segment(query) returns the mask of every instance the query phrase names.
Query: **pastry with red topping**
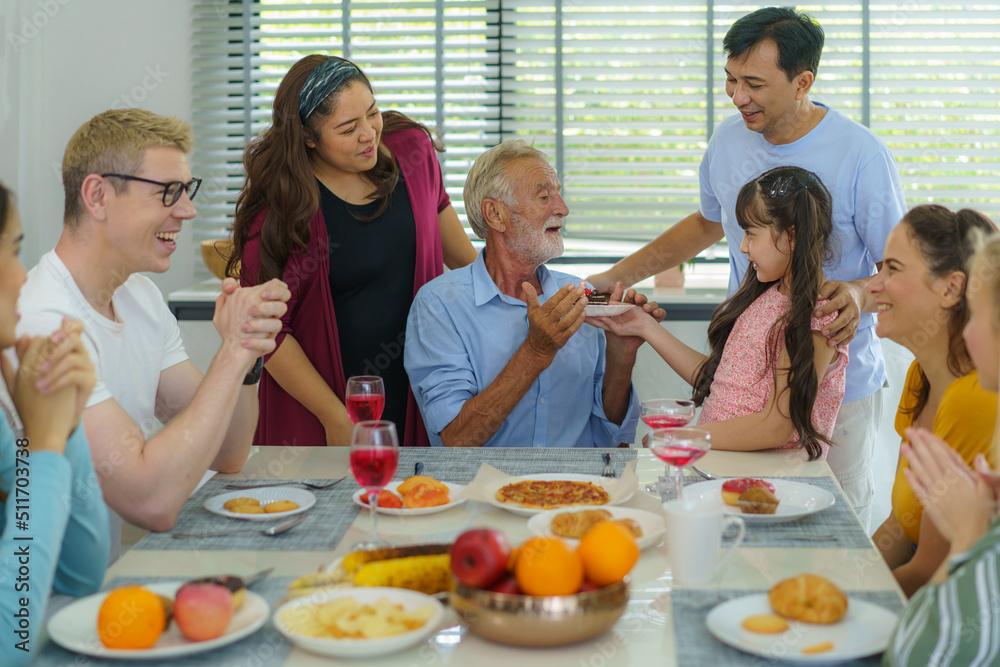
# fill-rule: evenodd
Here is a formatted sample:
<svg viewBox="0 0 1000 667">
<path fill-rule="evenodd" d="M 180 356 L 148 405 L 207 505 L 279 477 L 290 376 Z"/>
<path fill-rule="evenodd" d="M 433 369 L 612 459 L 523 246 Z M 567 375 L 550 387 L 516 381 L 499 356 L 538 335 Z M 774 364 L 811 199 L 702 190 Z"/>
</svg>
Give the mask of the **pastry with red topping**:
<svg viewBox="0 0 1000 667">
<path fill-rule="evenodd" d="M 733 506 L 737 506 L 739 498 L 747 489 L 757 487 L 766 489 L 773 494 L 776 488 L 770 483 L 760 479 L 752 478 L 740 478 L 738 479 L 731 479 L 724 482 L 721 489 L 722 497 L 725 503 Z"/>
</svg>

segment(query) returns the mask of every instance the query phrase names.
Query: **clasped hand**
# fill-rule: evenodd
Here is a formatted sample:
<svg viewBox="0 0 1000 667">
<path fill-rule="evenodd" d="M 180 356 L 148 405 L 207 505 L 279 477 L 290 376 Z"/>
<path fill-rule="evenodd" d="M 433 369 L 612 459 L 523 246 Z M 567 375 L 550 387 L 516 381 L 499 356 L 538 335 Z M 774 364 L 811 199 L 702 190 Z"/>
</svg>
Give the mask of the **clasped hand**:
<svg viewBox="0 0 1000 667">
<path fill-rule="evenodd" d="M 14 349 L 19 361 L 17 369 L 5 355 L 0 355 L 0 366 L 9 392 L 33 449 L 53 449 L 61 452 L 69 435 L 75 427 L 96 383 L 96 376 L 94 366 L 82 342 L 83 325 L 80 321 L 64 318 L 60 328 L 47 337 L 34 337 L 24 336 L 15 343 Z"/>
<path fill-rule="evenodd" d="M 240 352 L 249 367 L 258 356 L 272 352 L 275 348 L 275 337 L 282 327 L 281 317 L 285 314 L 291 294 L 286 284 L 280 280 L 273 279 L 261 285 L 250 287 L 241 287 L 235 279 L 228 278 L 223 281 L 222 292 L 216 301 L 213 323 L 225 343 L 229 343 L 233 350 Z"/>
</svg>

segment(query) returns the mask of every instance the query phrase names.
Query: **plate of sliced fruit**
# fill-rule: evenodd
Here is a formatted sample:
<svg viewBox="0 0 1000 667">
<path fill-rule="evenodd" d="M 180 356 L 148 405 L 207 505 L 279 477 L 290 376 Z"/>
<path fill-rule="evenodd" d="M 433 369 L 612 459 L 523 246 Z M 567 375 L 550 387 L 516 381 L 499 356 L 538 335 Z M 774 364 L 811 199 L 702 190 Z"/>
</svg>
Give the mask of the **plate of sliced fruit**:
<svg viewBox="0 0 1000 667">
<path fill-rule="evenodd" d="M 263 597 L 242 587 L 242 581 L 235 577 L 220 577 L 187 582 L 177 581 L 125 586 L 81 598 L 63 608 L 52 617 L 46 628 L 53 642 L 69 651 L 106 659 L 159 660 L 204 652 L 233 643 L 255 632 L 265 624 L 270 615 L 269 605 Z M 229 586 L 234 581 L 240 582 L 240 586 Z M 121 622 L 122 617 L 133 622 Z"/>
<path fill-rule="evenodd" d="M 417 516 L 442 512 L 465 503 L 467 499 L 462 493 L 464 485 L 440 481 L 427 476 L 420 475 L 401 480 L 392 481 L 380 492 L 377 508 L 378 513 L 396 516 Z M 351 497 L 358 506 L 368 507 L 367 491 L 361 488 Z"/>
</svg>

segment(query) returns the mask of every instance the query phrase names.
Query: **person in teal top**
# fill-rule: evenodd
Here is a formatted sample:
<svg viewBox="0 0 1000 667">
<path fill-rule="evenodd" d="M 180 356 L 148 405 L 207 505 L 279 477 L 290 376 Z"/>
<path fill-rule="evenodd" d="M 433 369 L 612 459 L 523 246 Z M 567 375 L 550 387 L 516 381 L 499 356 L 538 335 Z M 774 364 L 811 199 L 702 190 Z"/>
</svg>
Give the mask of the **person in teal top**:
<svg viewBox="0 0 1000 667">
<path fill-rule="evenodd" d="M 0 391 L 0 400 L 7 417 L 0 420 L 0 666 L 15 667 L 28 664 L 39 642 L 47 601 L 51 591 L 80 597 L 98 591 L 109 559 L 110 540 L 108 515 L 79 416 L 95 383 L 94 370 L 80 339 L 81 323 L 68 321 L 49 337 L 15 339 L 17 297 L 27 275 L 18 258 L 23 233 L 9 191 L 0 183 L 0 350 L 14 346 L 17 367 L 6 357 L 0 356 L 6 391 Z"/>
</svg>

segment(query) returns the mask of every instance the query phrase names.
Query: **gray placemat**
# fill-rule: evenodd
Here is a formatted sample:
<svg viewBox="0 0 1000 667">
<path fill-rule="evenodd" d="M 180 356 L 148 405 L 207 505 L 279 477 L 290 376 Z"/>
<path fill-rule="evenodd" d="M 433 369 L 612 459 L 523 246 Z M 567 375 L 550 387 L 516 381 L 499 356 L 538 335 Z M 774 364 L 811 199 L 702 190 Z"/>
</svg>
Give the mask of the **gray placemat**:
<svg viewBox="0 0 1000 667">
<path fill-rule="evenodd" d="M 831 493 L 836 500 L 832 507 L 796 520 L 778 523 L 746 523 L 746 540 L 742 546 L 755 547 L 858 548 L 867 548 L 872 546 L 867 534 L 842 492 L 831 477 L 780 477 L 781 480 L 800 482 L 819 487 Z M 686 477 L 684 486 L 693 485 L 705 481 L 700 477 Z M 831 539 L 810 539 L 810 537 L 827 537 Z"/>
<path fill-rule="evenodd" d="M 351 495 L 358 488 L 353 479 L 349 477 L 330 489 L 307 489 L 316 496 L 316 504 L 304 513 L 306 518 L 289 531 L 271 538 L 256 531 L 214 537 L 174 539 L 169 533 L 150 533 L 135 545 L 134 549 L 175 550 L 329 551 L 333 550 L 356 518 L 360 507 L 352 502 Z M 257 527 L 262 530 L 282 521 L 243 521 L 214 514 L 202 507 L 206 499 L 216 495 L 234 491 L 224 488 L 227 484 L 243 482 L 230 479 L 211 479 L 186 502 L 171 532 L 196 533 Z M 303 481 L 319 484 L 329 483 L 330 479 L 304 479 Z M 245 483 L 258 483 L 263 487 L 269 484 L 263 480 L 249 480 Z"/>
<path fill-rule="evenodd" d="M 719 603 L 734 598 L 767 591 L 674 589 L 671 594 L 671 599 L 678 667 L 703 667 L 707 665 L 718 665 L 728 667 L 760 667 L 764 665 L 786 665 L 791 663 L 777 658 L 767 658 L 746 653 L 730 647 L 715 639 L 706 628 L 706 616 Z M 898 595 L 890 591 L 848 591 L 849 595 L 881 606 L 897 614 L 903 610 L 903 604 Z M 865 659 L 825 664 L 879 665 L 880 658 L 876 655 Z"/>
<path fill-rule="evenodd" d="M 150 667 L 154 665 L 168 665 L 172 667 L 245 667 L 250 664 L 259 667 L 277 667 L 285 661 L 291 647 L 272 625 L 270 617 L 260 630 L 230 645 L 198 654 L 169 659 L 137 660 L 105 659 L 77 654 L 66 650 L 48 640 L 31 662 L 33 667 L 74 667 L 78 665 L 105 665 L 119 667 Z M 269 604 L 272 612 L 287 592 L 291 577 L 269 577 L 254 585 L 252 590 L 263 597 Z M 166 581 L 176 581 L 177 577 L 115 577 L 101 589 L 106 590 L 128 584 L 148 584 Z"/>
<path fill-rule="evenodd" d="M 401 479 L 413 474 L 415 462 L 424 463 L 423 474 L 445 481 L 464 484 L 472 481 L 483 463 L 487 463 L 507 474 L 520 475 L 543 473 L 571 473 L 599 475 L 605 466 L 603 455 L 610 452 L 612 466 L 620 476 L 625 464 L 637 458 L 637 451 L 633 449 L 565 448 L 498 448 L 409 448 L 400 449 L 400 460 L 396 478 Z"/>
</svg>

